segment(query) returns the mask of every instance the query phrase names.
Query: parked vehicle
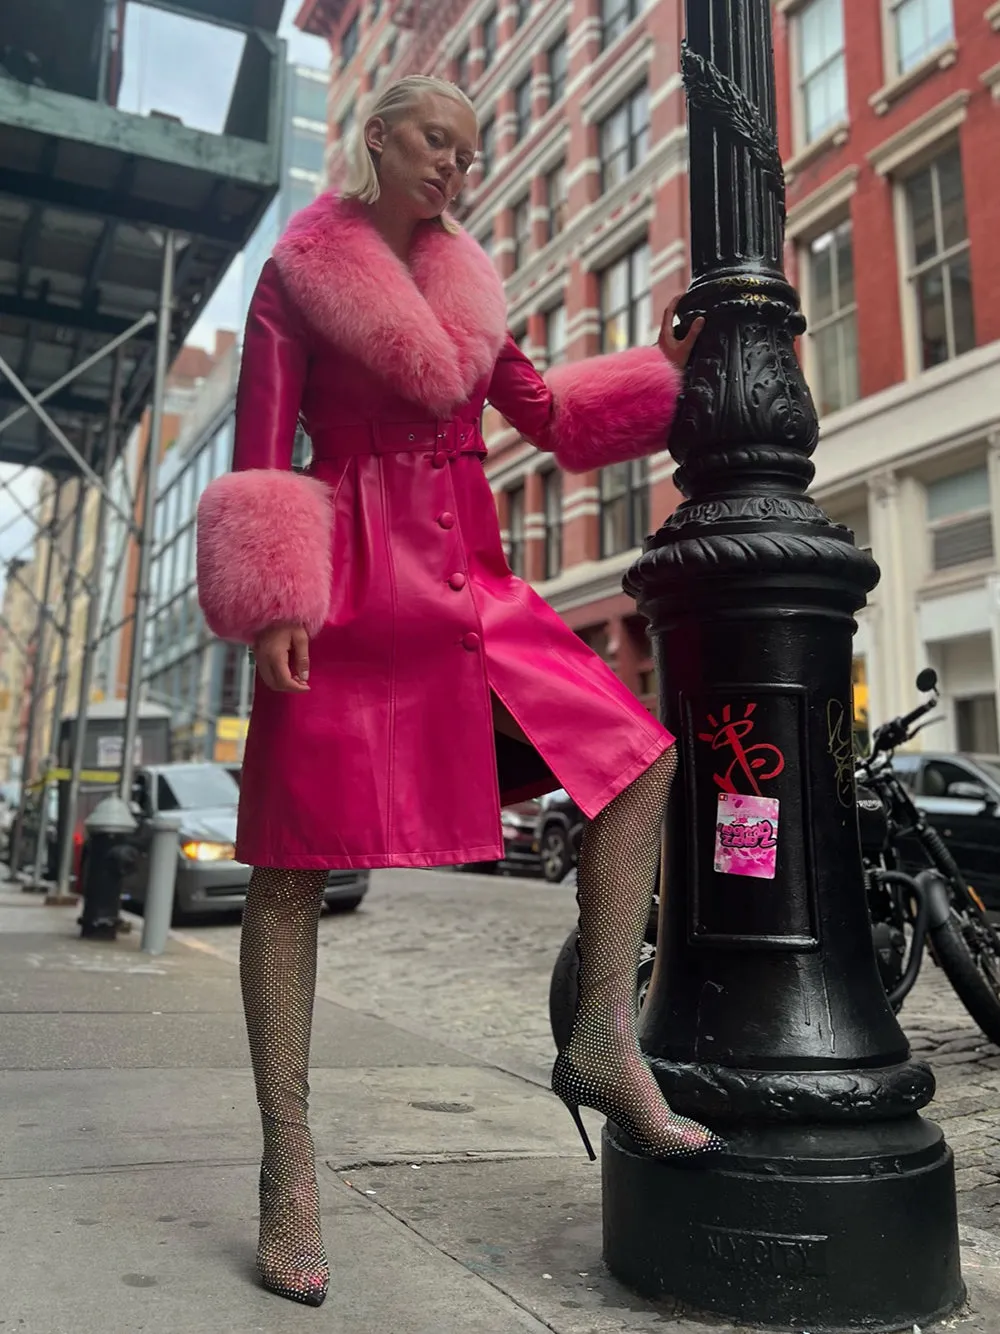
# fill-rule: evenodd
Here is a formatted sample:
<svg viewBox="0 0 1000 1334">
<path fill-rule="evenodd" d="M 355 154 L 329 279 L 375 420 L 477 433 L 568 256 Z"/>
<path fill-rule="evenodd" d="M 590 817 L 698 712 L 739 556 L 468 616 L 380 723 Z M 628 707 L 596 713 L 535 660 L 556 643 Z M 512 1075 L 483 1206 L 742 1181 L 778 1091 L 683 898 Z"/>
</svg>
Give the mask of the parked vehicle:
<svg viewBox="0 0 1000 1334">
<path fill-rule="evenodd" d="M 927 950 L 944 972 L 968 1012 L 991 1042 L 1000 1043 L 1000 939 L 976 888 L 971 887 L 928 812 L 922 808 L 896 766 L 915 757 L 896 756 L 896 749 L 917 735 L 922 720 L 938 705 L 937 676 L 930 668 L 919 675 L 916 686 L 930 697 L 908 714 L 882 725 L 874 734 L 870 753 L 856 767 L 859 833 L 877 963 L 890 1002 L 898 1012 L 915 984 Z M 576 1004 L 578 961 L 576 931 L 566 941 L 555 964 L 550 987 L 550 1023 L 559 1048 L 569 1041 Z M 637 979 L 638 1004 L 644 1001 L 655 961 L 658 903 L 655 896 Z"/>
<path fill-rule="evenodd" d="M 538 845 L 537 838 L 539 803 L 533 800 L 515 804 L 502 810 L 501 820 L 504 843 L 504 857 L 498 861 L 492 861 L 462 864 L 455 869 L 480 874 L 493 874 L 503 871 L 538 871 Z"/>
<path fill-rule="evenodd" d="M 560 789 L 542 798 L 538 820 L 538 858 L 542 875 L 548 883 L 561 883 L 578 862 L 585 817 L 571 797 L 564 790 Z"/>
<path fill-rule="evenodd" d="M 1000 912 L 1000 756 L 930 751 L 917 754 L 896 754 L 894 761 L 894 770 L 932 826 L 940 834 L 965 878 L 972 883 L 989 911 Z M 908 870 L 920 861 L 908 845 L 904 851 Z"/>
<path fill-rule="evenodd" d="M 179 918 L 223 912 L 243 907 L 252 868 L 235 860 L 236 818 L 239 788 L 225 766 L 208 763 L 177 763 L 144 767 L 137 771 L 133 790 L 134 810 L 139 826 L 132 839 L 139 855 L 135 868 L 125 879 L 124 893 L 130 903 L 140 907 L 144 904 L 148 879 L 153 817 L 161 813 L 174 813 L 181 817 L 174 910 Z M 354 910 L 362 902 L 369 885 L 368 871 L 330 871 L 324 900 L 329 907 L 342 911 Z"/>
</svg>

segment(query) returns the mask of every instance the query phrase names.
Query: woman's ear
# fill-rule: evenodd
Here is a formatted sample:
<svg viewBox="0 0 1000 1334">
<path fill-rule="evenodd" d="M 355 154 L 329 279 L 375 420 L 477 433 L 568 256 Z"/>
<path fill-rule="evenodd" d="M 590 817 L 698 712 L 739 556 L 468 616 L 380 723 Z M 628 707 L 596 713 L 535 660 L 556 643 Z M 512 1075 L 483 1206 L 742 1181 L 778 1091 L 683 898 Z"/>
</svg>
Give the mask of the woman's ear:
<svg viewBox="0 0 1000 1334">
<path fill-rule="evenodd" d="M 387 129 L 385 121 L 380 117 L 374 117 L 367 124 L 365 128 L 365 143 L 370 152 L 377 158 L 384 149 L 384 142 Z"/>
</svg>

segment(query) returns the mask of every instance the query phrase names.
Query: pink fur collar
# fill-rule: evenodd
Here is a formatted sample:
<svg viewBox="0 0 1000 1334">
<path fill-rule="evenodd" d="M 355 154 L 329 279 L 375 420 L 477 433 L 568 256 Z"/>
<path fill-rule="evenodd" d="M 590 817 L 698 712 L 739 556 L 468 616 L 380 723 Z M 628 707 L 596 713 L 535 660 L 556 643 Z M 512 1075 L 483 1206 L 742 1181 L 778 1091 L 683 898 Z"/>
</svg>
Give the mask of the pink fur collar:
<svg viewBox="0 0 1000 1334">
<path fill-rule="evenodd" d="M 469 398 L 476 385 L 491 372 L 506 334 L 506 306 L 502 284 L 485 252 L 464 232 L 451 236 L 436 225 L 421 225 L 408 268 L 390 249 L 368 220 L 366 206 L 326 193 L 297 215 L 276 247 L 273 255 L 289 296 L 313 328 L 345 352 L 361 360 L 402 395 L 439 415 L 448 415 Z"/>
</svg>

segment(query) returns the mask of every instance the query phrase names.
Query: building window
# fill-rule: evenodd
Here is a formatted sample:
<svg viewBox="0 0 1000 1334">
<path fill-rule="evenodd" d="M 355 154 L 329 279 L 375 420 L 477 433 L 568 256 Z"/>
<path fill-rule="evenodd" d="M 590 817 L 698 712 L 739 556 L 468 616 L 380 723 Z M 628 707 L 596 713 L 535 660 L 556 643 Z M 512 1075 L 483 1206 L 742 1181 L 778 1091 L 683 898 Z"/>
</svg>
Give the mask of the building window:
<svg viewBox="0 0 1000 1334">
<path fill-rule="evenodd" d="M 546 328 L 546 344 L 547 360 L 550 367 L 562 363 L 566 358 L 568 341 L 566 308 L 564 304 L 559 304 L 548 311 L 545 316 Z"/>
<path fill-rule="evenodd" d="M 565 162 L 559 164 L 549 172 L 546 178 L 546 199 L 548 211 L 548 240 L 552 240 L 564 230 L 566 223 L 568 203 L 568 180 Z"/>
<path fill-rule="evenodd" d="M 299 76 L 294 79 L 294 115 L 301 118 L 325 125 L 327 121 L 327 83 Z"/>
<path fill-rule="evenodd" d="M 514 207 L 513 213 L 514 231 L 514 264 L 515 270 L 520 268 L 526 261 L 531 251 L 532 232 L 531 205 L 530 196 L 525 196 Z"/>
<path fill-rule="evenodd" d="M 380 17 L 382 6 L 382 0 L 372 0 L 370 15 L 371 22 L 373 23 Z"/>
<path fill-rule="evenodd" d="M 619 38 L 646 7 L 647 0 L 601 0 L 602 46 L 606 48 Z"/>
<path fill-rule="evenodd" d="M 525 569 L 525 489 L 522 485 L 511 489 L 507 492 L 508 510 L 508 563 L 512 572 L 519 577 L 524 577 Z"/>
<path fill-rule="evenodd" d="M 648 86 L 644 83 L 619 105 L 602 123 L 600 129 L 600 150 L 602 169 L 602 189 L 606 191 L 614 187 L 646 158 L 649 148 L 649 99 Z"/>
<path fill-rule="evenodd" d="M 975 337 L 969 244 L 960 153 L 957 145 L 905 182 L 910 234 L 910 279 L 919 325 L 921 368 L 926 369 L 964 353 L 975 347 Z"/>
<path fill-rule="evenodd" d="M 999 747 L 996 695 L 992 693 L 955 699 L 955 716 L 957 748 L 959 752 L 984 755 L 996 755 Z M 972 776 L 962 771 L 958 776 L 958 781 L 967 781 Z"/>
<path fill-rule="evenodd" d="M 338 136 L 341 144 L 345 144 L 355 124 L 355 112 L 352 106 L 338 122 Z"/>
<path fill-rule="evenodd" d="M 564 33 L 548 50 L 548 69 L 550 80 L 550 106 L 554 106 L 564 98 L 567 86 L 569 69 L 569 49 L 568 36 Z"/>
<path fill-rule="evenodd" d="M 843 8 L 842 0 L 811 0 L 796 16 L 798 35 L 797 50 L 799 91 L 804 144 L 811 143 L 847 117 L 847 97 Z"/>
<path fill-rule="evenodd" d="M 496 133 L 495 120 L 491 118 L 481 126 L 480 137 L 480 149 L 479 158 L 481 166 L 481 179 L 485 180 L 492 172 L 495 164 L 495 147 Z"/>
<path fill-rule="evenodd" d="M 493 231 L 489 230 L 479 238 L 479 245 L 487 256 L 492 262 L 494 251 L 494 238 Z"/>
<path fill-rule="evenodd" d="M 482 31 L 483 63 L 484 70 L 488 69 L 494 61 L 498 50 L 498 12 L 494 10 L 483 20 Z"/>
<path fill-rule="evenodd" d="M 325 164 L 326 141 L 325 136 L 296 127 L 292 132 L 291 165 L 306 171 L 320 173 L 324 170 Z"/>
<path fill-rule="evenodd" d="M 600 529 L 602 558 L 620 554 L 640 545 L 647 534 L 649 523 L 649 501 L 648 460 L 644 458 L 603 468 L 600 475 Z"/>
<path fill-rule="evenodd" d="M 562 569 L 562 514 L 563 482 L 562 473 L 557 469 L 552 469 L 542 475 L 544 526 L 544 579 L 552 579 L 559 575 Z"/>
<path fill-rule="evenodd" d="M 358 50 L 360 34 L 360 14 L 356 14 L 344 32 L 341 42 L 341 68 L 346 67 L 350 62 Z"/>
<path fill-rule="evenodd" d="M 820 415 L 838 410 L 857 400 L 860 394 L 857 348 L 857 312 L 854 275 L 852 225 L 847 221 L 816 238 L 809 246 L 808 263 L 808 289 L 812 379 L 815 399 Z"/>
<path fill-rule="evenodd" d="M 467 88 L 468 84 L 469 56 L 470 54 L 468 45 L 461 50 L 456 60 L 456 82 L 463 90 Z"/>
<path fill-rule="evenodd" d="M 516 0 L 515 9 L 515 27 L 519 29 L 527 22 L 532 6 L 533 0 Z"/>
<path fill-rule="evenodd" d="M 532 77 L 530 74 L 517 85 L 515 93 L 516 142 L 523 140 L 529 132 L 532 116 Z"/>
<path fill-rule="evenodd" d="M 927 511 L 931 537 L 932 569 L 937 572 L 974 562 L 992 559 L 994 552 L 988 473 L 986 464 L 939 480 L 927 486 Z"/>
<path fill-rule="evenodd" d="M 902 75 L 954 37 L 952 0 L 890 0 L 891 19 L 893 30 L 897 75 Z"/>
<path fill-rule="evenodd" d="M 650 278 L 651 254 L 648 242 L 643 242 L 604 271 L 601 277 L 602 350 L 606 352 L 622 350 L 646 341 L 649 335 L 652 321 L 652 303 Z"/>
</svg>

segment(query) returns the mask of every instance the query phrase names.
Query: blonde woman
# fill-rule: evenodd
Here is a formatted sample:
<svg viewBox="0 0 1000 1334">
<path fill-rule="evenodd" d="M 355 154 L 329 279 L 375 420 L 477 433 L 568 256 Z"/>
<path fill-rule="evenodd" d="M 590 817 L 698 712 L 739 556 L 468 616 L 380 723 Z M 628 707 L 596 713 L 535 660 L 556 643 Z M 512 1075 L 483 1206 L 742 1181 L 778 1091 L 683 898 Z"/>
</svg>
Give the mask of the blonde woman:
<svg viewBox="0 0 1000 1334">
<path fill-rule="evenodd" d="M 721 1146 L 712 1132 L 670 1111 L 640 1051 L 635 1027 L 635 974 L 657 860 L 662 815 L 677 762 L 673 740 L 611 672 L 506 565 L 479 422 L 487 398 L 521 433 L 572 471 L 588 470 L 662 449 L 697 326 L 678 342 L 669 311 L 657 345 L 561 367 L 543 379 L 507 333 L 504 291 L 488 258 L 448 215 L 477 153 L 478 125 L 472 103 L 453 85 L 414 76 L 385 89 L 357 137 L 345 189 L 324 196 L 297 216 L 263 270 L 250 310 L 238 397 L 234 471 L 207 488 L 199 512 L 199 583 L 205 618 L 218 636 L 252 645 L 259 674 L 243 770 L 237 856 L 254 867 L 244 915 L 240 975 L 264 1138 L 258 1266 L 265 1286 L 289 1298 L 318 1306 L 329 1286 L 306 1104 L 318 917 L 330 868 L 422 867 L 492 859 L 502 855 L 501 806 L 563 786 L 590 819 L 579 864 L 580 1002 L 572 1039 L 556 1060 L 552 1084 L 584 1132 L 577 1108 L 588 1105 L 611 1117 L 650 1156 L 694 1156 Z M 294 432 L 301 415 L 315 454 L 307 476 L 290 471 Z"/>
</svg>

